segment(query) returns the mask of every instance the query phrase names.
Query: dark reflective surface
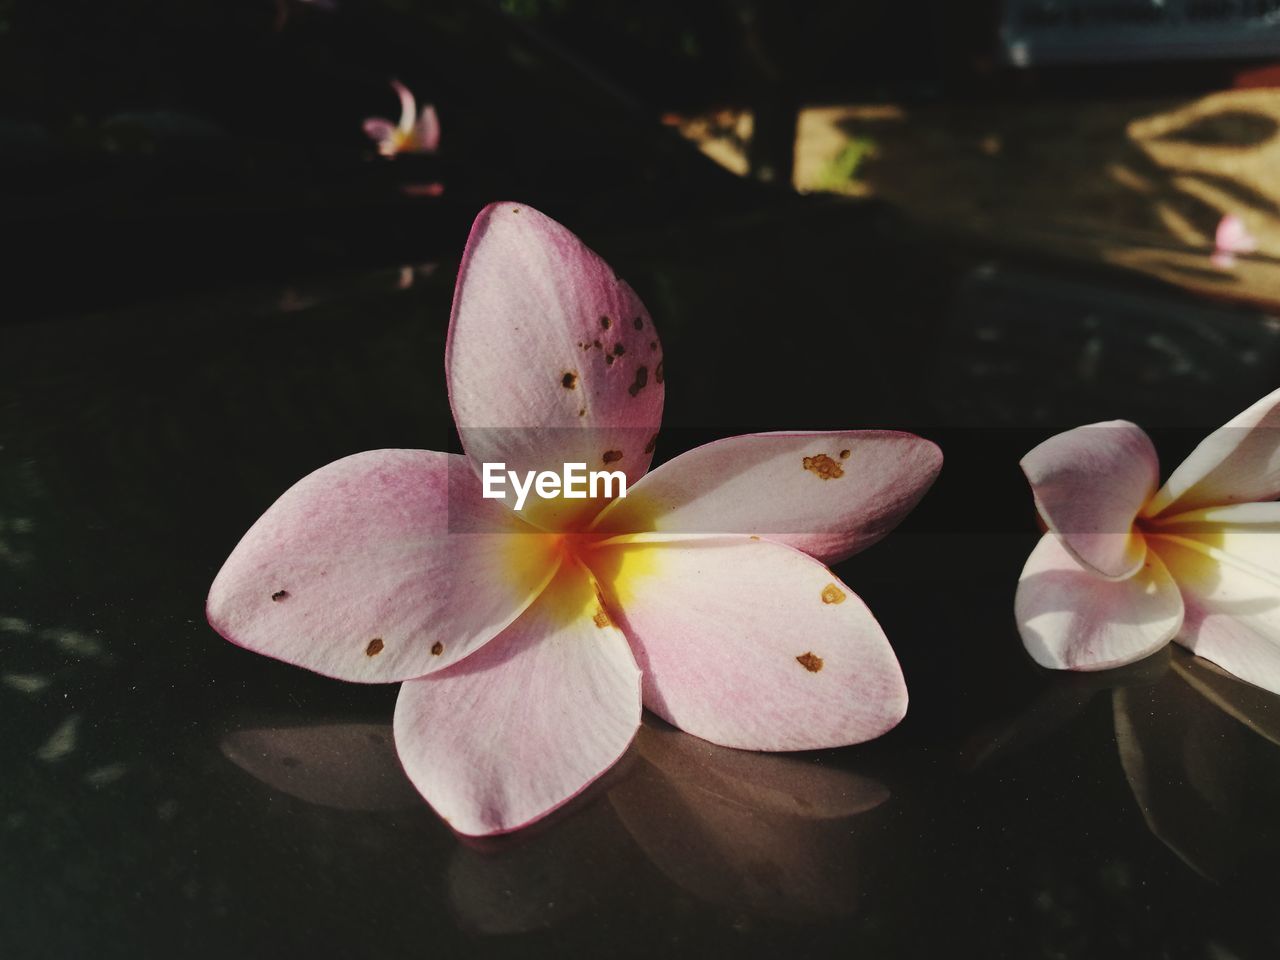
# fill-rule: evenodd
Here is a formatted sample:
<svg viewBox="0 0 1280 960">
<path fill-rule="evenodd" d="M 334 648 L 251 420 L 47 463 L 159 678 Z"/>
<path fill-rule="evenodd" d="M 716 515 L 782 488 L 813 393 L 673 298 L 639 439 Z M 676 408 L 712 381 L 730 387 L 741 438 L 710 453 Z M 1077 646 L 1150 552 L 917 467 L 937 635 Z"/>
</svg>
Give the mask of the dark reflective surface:
<svg viewBox="0 0 1280 960">
<path fill-rule="evenodd" d="M 1153 426 L 1167 472 L 1201 435 L 1277 385 L 1278 322 L 1264 313 L 1202 302 L 1113 274 L 997 259 L 918 236 L 877 208 L 802 206 L 790 213 L 588 237 L 644 297 L 665 340 L 668 403 L 659 459 L 717 435 L 773 428 L 904 426 L 941 441 L 948 457 L 940 483 L 900 531 L 839 569 L 882 621 L 903 663 L 913 701 L 906 722 L 880 742 L 796 758 L 719 751 L 653 722 L 615 770 L 544 824 L 485 844 L 457 839 L 406 786 L 389 740 L 395 688 L 344 685 L 247 653 L 217 638 L 202 619 L 210 579 L 246 527 L 297 477 L 347 453 L 384 446 L 452 447 L 441 360 L 455 265 L 368 275 L 158 303 L 126 312 L 0 327 L 0 895 L 0 948 L 6 956 L 349 956 L 777 953 L 883 956 L 1270 958 L 1280 946 L 1276 915 L 1280 702 L 1179 654 L 1099 676 L 1046 675 L 1025 658 L 1011 620 L 1015 579 L 1038 534 L 1017 457 L 1056 428 L 1119 415 Z"/>
</svg>

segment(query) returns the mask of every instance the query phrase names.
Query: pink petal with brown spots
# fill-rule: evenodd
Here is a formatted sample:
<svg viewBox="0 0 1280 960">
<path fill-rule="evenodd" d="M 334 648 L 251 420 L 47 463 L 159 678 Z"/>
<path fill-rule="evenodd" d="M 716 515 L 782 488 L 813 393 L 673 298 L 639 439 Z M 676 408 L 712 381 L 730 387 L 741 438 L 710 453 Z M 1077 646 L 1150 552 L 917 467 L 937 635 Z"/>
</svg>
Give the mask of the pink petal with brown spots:
<svg viewBox="0 0 1280 960">
<path fill-rule="evenodd" d="M 644 676 L 644 705 L 680 729 L 724 746 L 762 750 L 803 750 L 857 743 L 877 737 L 895 726 L 906 712 L 907 694 L 899 664 L 879 624 L 861 600 L 818 561 L 788 546 L 744 537 L 708 537 L 615 543 L 596 548 L 588 561 L 599 580 L 611 613 L 628 636 Z M 822 592 L 834 581 L 846 595 L 844 603 L 825 603 Z M 796 659 L 807 654 L 823 662 L 815 671 Z"/>
<path fill-rule="evenodd" d="M 603 513 L 597 522 L 597 529 L 626 532 L 759 534 L 797 548 L 825 562 L 835 562 L 868 547 L 886 535 L 922 498 L 941 471 L 942 453 L 935 444 L 911 434 L 887 431 L 847 431 L 752 434 L 722 439 L 691 450 L 658 467 Z"/>
<path fill-rule="evenodd" d="M 497 203 L 482 210 L 472 229 L 459 273 L 446 352 L 446 369 L 452 408 L 466 451 L 476 465 L 498 461 L 519 472 L 549 470 L 560 473 L 565 462 L 584 462 L 589 470 L 621 470 L 632 484 L 645 473 L 652 455 L 645 449 L 661 420 L 664 389 L 649 369 L 661 355 L 648 347 L 657 338 L 647 311 L 631 288 L 600 258 L 564 227 L 523 203 Z M 573 516 L 597 510 L 603 505 L 563 501 L 541 520 L 548 527 L 562 526 Z"/>
<path fill-rule="evenodd" d="M 249 530 L 230 555 L 212 585 L 206 606 L 209 623 L 224 637 L 245 648 L 339 679 L 361 682 L 389 682 L 412 678 L 448 666 L 492 638 L 520 614 L 554 573 L 554 553 L 542 551 L 544 538 L 494 501 L 480 498 L 479 484 L 462 457 L 428 451 L 378 450 L 349 456 L 317 470 L 286 491 Z M 431 653 L 436 642 L 443 644 L 442 655 Z"/>
</svg>

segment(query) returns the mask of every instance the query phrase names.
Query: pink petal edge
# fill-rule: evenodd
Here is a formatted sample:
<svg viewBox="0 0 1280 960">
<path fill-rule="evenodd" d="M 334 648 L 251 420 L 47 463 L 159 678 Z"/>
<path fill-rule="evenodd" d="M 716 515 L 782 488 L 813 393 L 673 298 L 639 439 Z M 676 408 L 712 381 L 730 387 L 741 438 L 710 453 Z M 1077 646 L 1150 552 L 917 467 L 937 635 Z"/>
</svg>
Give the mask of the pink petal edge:
<svg viewBox="0 0 1280 960">
<path fill-rule="evenodd" d="M 1088 671 L 1112 668 L 1141 660 L 1165 646 L 1176 634 L 1183 621 L 1183 603 L 1174 579 L 1156 554 L 1150 552 L 1141 570 L 1126 580 L 1105 580 L 1079 561 L 1053 532 L 1043 535 L 1022 571 L 1015 600 L 1015 618 L 1025 649 L 1038 664 L 1047 668 Z"/>
<path fill-rule="evenodd" d="M 1143 512 L 1146 517 L 1167 517 L 1201 508 L 1247 502 L 1271 501 L 1280 498 L 1280 390 L 1276 390 L 1261 399 L 1207 437 L 1174 471 Z"/>
<path fill-rule="evenodd" d="M 377 450 L 350 456 L 318 469 L 287 490 L 244 535 L 214 579 L 206 605 L 207 620 L 220 635 L 241 647 L 338 679 L 364 683 L 395 682 L 439 670 L 464 657 L 507 627 L 540 593 L 555 571 L 554 551 L 540 549 L 546 540 L 498 504 L 479 497 L 479 485 L 463 457 L 429 451 Z"/>
<path fill-rule="evenodd" d="M 489 836 L 519 830 L 572 800 L 623 756 L 639 728 L 641 716 L 640 675 L 622 632 L 599 616 L 596 595 L 582 568 L 565 566 L 544 594 L 499 637 L 453 669 L 402 685 L 394 716 L 396 747 L 407 775 L 421 794 L 455 831 L 468 836 Z"/>
<path fill-rule="evenodd" d="M 1047 439 L 1025 455 L 1020 464 L 1031 486 L 1039 513 L 1049 528 L 1061 537 L 1063 545 L 1082 563 L 1107 579 L 1127 579 L 1142 567 L 1146 554 L 1146 544 L 1134 529 L 1134 521 L 1159 484 L 1159 459 L 1148 435 L 1136 425 L 1126 421 L 1110 421 L 1076 428 Z"/>
<path fill-rule="evenodd" d="M 919 502 L 935 480 L 942 466 L 942 451 L 931 442 L 906 432 L 866 430 L 835 432 L 784 432 L 742 435 L 714 441 L 681 454 L 650 472 L 595 519 L 592 529 L 622 534 L 650 531 L 675 534 L 756 534 L 793 547 L 831 564 L 863 550 L 887 535 Z"/>
<path fill-rule="evenodd" d="M 588 559 L 613 617 L 627 635 L 643 675 L 645 706 L 678 728 L 723 746 L 770 751 L 791 751 L 848 745 L 876 738 L 894 727 L 906 713 L 907 693 L 900 666 L 879 624 L 859 597 L 818 561 L 786 545 L 748 537 L 701 537 L 601 544 Z"/>
</svg>

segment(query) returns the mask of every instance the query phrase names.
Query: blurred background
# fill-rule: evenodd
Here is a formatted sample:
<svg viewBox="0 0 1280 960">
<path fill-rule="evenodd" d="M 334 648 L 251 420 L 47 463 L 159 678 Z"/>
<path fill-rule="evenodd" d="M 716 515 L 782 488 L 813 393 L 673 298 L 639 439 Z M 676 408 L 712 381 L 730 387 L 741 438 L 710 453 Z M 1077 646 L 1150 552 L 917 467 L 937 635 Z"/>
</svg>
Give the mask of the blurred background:
<svg viewBox="0 0 1280 960">
<path fill-rule="evenodd" d="M 421 260 L 456 248 L 458 227 L 486 200 L 507 195 L 554 208 L 580 230 L 627 228 L 767 205 L 765 191 L 744 189 L 743 179 L 783 192 L 877 198 L 924 228 L 1126 268 L 1216 295 L 1269 301 L 1280 294 L 1274 259 L 1280 248 L 1280 3 L 1263 0 L 868 0 L 790 4 L 768 0 L 656 0 L 640 5 L 609 0 L 188 0 L 182 3 L 0 0 L 0 227 L 22 240 L 11 264 L 24 311 L 52 311 L 213 283 Z M 392 78 L 435 107 L 443 133 L 435 149 L 381 157 L 361 125 L 368 117 L 400 117 Z M 1230 272 L 1207 265 L 1220 219 L 1237 215 L 1257 247 Z"/>
</svg>

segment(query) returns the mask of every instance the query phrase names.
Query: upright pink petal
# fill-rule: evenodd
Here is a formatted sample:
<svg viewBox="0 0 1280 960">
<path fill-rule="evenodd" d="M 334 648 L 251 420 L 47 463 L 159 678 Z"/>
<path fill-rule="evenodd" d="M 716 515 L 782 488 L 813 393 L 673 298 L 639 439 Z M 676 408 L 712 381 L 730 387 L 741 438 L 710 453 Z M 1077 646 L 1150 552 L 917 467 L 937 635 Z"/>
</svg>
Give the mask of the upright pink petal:
<svg viewBox="0 0 1280 960">
<path fill-rule="evenodd" d="M 459 660 L 504 629 L 533 600 L 554 573 L 558 552 L 547 536 L 535 532 L 495 501 L 480 498 L 479 484 L 463 458 L 429 451 L 379 450 L 349 456 L 317 470 L 286 491 L 247 532 L 215 578 L 207 603 L 207 618 L 215 630 L 239 646 L 333 677 L 357 682 L 390 682 L 420 676 Z"/>
<path fill-rule="evenodd" d="M 392 80 L 391 85 L 396 93 L 401 105 L 401 114 L 398 126 L 399 132 L 405 135 L 410 134 L 413 130 L 417 115 L 415 99 L 411 91 L 404 85 L 396 80 Z"/>
<path fill-rule="evenodd" d="M 441 132 L 438 116 L 434 105 L 428 104 L 423 109 L 415 127 L 414 139 L 419 149 L 432 154 L 438 150 Z"/>
<path fill-rule="evenodd" d="M 421 794 L 456 831 L 470 836 L 509 832 L 538 819 L 572 798 L 617 761 L 635 736 L 641 713 L 639 674 L 624 636 L 608 621 L 583 570 L 567 565 L 542 596 L 502 635 L 453 669 L 402 685 L 394 717 L 395 743 L 406 772 Z"/>
<path fill-rule="evenodd" d="M 1178 642 L 1238 677 L 1274 693 L 1280 693 L 1280 504 L 1247 504 L 1210 512 L 1184 522 L 1161 525 L 1158 534 L 1149 537 L 1153 553 L 1158 553 L 1177 582 L 1187 607 L 1186 619 L 1177 638 Z"/>
<path fill-rule="evenodd" d="M 1054 669 L 1101 670 L 1137 661 L 1162 648 L 1175 636 L 1183 619 L 1183 604 L 1176 584 L 1155 552 L 1149 552 L 1142 568 L 1127 580 L 1105 580 L 1079 562 L 1063 545 L 1055 534 L 1043 536 L 1021 573 L 1015 601 L 1015 619 L 1026 649 L 1038 664 Z"/>
<path fill-rule="evenodd" d="M 910 434 L 886 431 L 851 431 L 754 434 L 723 439 L 688 451 L 650 473 L 598 517 L 594 529 L 620 533 L 634 532 L 758 534 L 795 547 L 829 564 L 857 552 L 883 537 L 915 506 L 934 481 L 941 467 L 942 454 L 935 444 Z"/>
<path fill-rule="evenodd" d="M 585 559 L 599 578 L 609 608 L 629 638 L 643 673 L 645 706 L 684 731 L 725 746 L 763 750 L 803 750 L 857 743 L 879 736 L 897 724 L 906 712 L 907 694 L 900 667 L 881 628 L 861 600 L 820 563 L 789 546 L 746 537 L 713 537 L 646 542 L 642 539 L 598 545 Z"/>
<path fill-rule="evenodd" d="M 453 411 L 465 448 L 474 463 L 505 462 L 509 470 L 560 470 L 565 462 L 583 462 L 588 470 L 622 471 L 631 484 L 646 472 L 663 405 L 662 355 L 656 331 L 642 303 L 626 283 L 568 230 L 527 205 L 503 202 L 483 209 L 473 226 L 459 273 L 446 352 L 446 368 Z M 562 501 L 544 525 L 563 526 L 569 517 L 594 514 L 603 502 Z"/>
<path fill-rule="evenodd" d="M 1103 576 L 1114 579 L 1129 577 L 1141 568 L 1147 550 L 1142 539 L 1133 529 L 1134 520 L 1159 484 L 1159 461 L 1150 439 L 1138 426 L 1125 421 L 1113 421 L 1076 428 L 1044 441 L 1022 459 L 1021 466 L 1030 483 L 1040 515 L 1077 559 Z"/>
<path fill-rule="evenodd" d="M 1275 500 L 1280 497 L 1280 389 L 1257 402 L 1206 438 L 1174 472 L 1144 510 L 1146 516 L 1168 516 L 1205 507 L 1246 502 Z"/>
</svg>

